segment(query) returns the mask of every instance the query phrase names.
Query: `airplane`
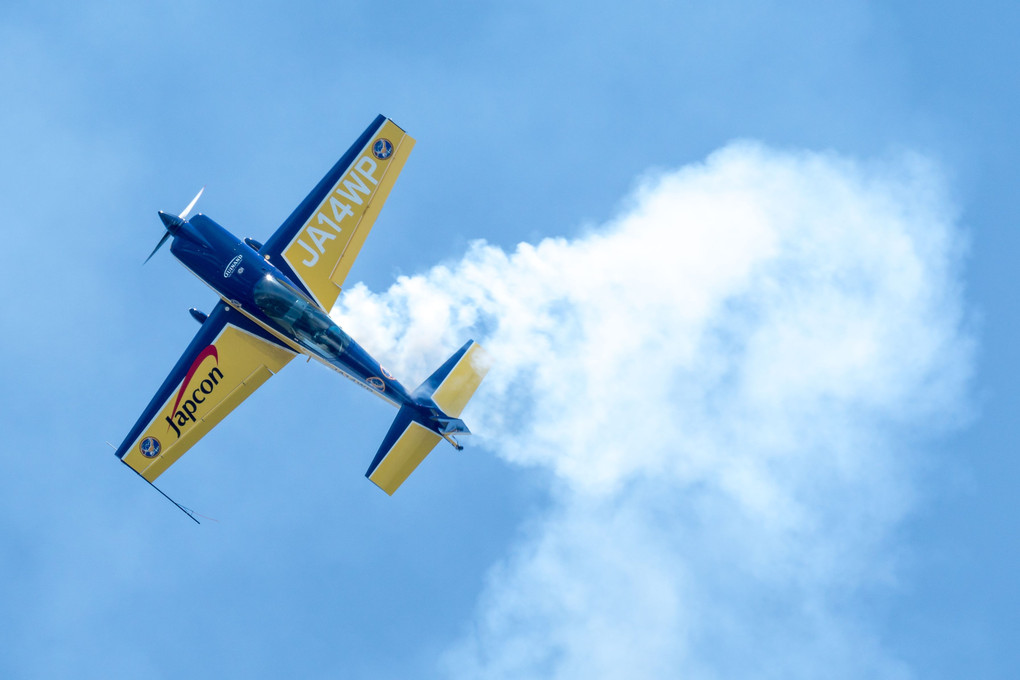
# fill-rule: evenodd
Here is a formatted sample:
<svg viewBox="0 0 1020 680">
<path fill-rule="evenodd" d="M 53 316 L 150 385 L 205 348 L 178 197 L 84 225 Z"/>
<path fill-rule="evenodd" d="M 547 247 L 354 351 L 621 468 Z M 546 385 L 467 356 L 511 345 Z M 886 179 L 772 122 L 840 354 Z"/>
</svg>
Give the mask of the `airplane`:
<svg viewBox="0 0 1020 680">
<path fill-rule="evenodd" d="M 489 369 L 489 359 L 482 347 L 470 339 L 415 390 L 410 391 L 328 316 L 352 265 L 416 141 L 392 121 L 380 114 L 264 244 L 250 238 L 240 239 L 202 213 L 187 218 L 203 191 L 179 215 L 158 212 L 166 231 L 146 262 L 172 237 L 170 252 L 189 270 L 216 292 L 220 299 L 208 315 L 193 308 L 189 312 L 202 326 L 115 453 L 119 459 L 151 484 L 248 396 L 298 355 L 306 355 L 336 371 L 400 409 L 366 473 L 366 477 L 391 496 L 442 439 L 462 450 L 456 436 L 471 433 L 459 416 Z"/>
</svg>

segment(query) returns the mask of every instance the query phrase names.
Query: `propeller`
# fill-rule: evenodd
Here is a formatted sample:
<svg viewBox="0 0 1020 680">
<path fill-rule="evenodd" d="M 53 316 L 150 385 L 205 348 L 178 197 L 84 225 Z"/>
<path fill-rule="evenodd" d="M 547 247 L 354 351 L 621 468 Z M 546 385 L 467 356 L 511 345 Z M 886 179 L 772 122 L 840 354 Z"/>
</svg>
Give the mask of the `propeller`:
<svg viewBox="0 0 1020 680">
<path fill-rule="evenodd" d="M 165 243 L 171 235 L 175 234 L 178 230 L 186 221 L 188 215 L 194 207 L 204 191 L 204 185 L 183 211 L 179 215 L 175 216 L 160 211 L 159 216 L 165 227 L 166 231 L 154 249 L 142 264 L 147 263 Z"/>
<path fill-rule="evenodd" d="M 203 186 L 195 196 L 184 210 L 184 211 L 178 215 L 181 219 L 186 221 L 188 215 L 196 204 L 203 192 L 204 192 L 205 186 Z"/>
<path fill-rule="evenodd" d="M 146 259 L 143 263 L 143 265 L 147 263 L 165 243 L 167 239 L 171 236 L 171 231 L 167 230 L 154 249 Z"/>
</svg>

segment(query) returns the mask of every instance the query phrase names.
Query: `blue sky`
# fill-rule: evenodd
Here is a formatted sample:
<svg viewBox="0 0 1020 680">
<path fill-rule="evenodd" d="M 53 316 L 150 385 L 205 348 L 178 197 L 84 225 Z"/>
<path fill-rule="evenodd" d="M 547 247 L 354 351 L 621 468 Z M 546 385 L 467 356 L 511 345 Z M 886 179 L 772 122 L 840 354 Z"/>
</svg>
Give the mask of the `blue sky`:
<svg viewBox="0 0 1020 680">
<path fill-rule="evenodd" d="M 6 450 L 0 484 L 1 674 L 5 677 L 619 677 L 625 668 L 638 677 L 1013 677 L 1018 607 L 1013 395 L 1015 200 L 1017 10 L 1008 3 L 550 3 L 266 3 L 240 11 L 181 1 L 137 7 L 99 3 L 6 4 L 0 11 L 0 130 L 8 285 L 2 344 L 7 361 L 0 419 Z M 439 449 L 392 499 L 362 478 L 394 411 L 319 366 L 295 363 L 261 389 L 161 479 L 165 490 L 215 521 L 197 527 L 118 465 L 105 441 L 120 441 L 197 328 L 185 310 L 212 308 L 211 292 L 165 252 L 140 266 L 162 233 L 156 210 L 179 210 L 205 184 L 200 209 L 240 236 L 267 237 L 378 112 L 403 125 L 419 142 L 350 277 L 358 285 L 335 314 L 411 384 L 472 334 L 494 350 L 498 363 L 467 419 L 478 435 L 463 455 Z"/>
</svg>

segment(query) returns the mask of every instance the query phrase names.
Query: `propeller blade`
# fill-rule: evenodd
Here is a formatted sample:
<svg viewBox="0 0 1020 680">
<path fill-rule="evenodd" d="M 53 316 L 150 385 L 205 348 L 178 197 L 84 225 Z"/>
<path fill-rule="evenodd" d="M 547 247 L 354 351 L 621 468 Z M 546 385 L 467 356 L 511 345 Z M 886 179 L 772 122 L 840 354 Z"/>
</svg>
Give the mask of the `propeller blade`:
<svg viewBox="0 0 1020 680">
<path fill-rule="evenodd" d="M 144 264 L 148 262 L 164 244 L 171 235 L 177 233 L 180 227 L 186 222 L 187 216 L 194 207 L 204 191 L 205 187 L 203 186 L 180 215 L 176 216 L 170 215 L 160 211 L 159 216 L 165 227 L 166 231 L 157 245 L 143 263 Z"/>
<path fill-rule="evenodd" d="M 171 235 L 171 233 L 168 229 L 155 248 L 146 259 L 143 263 L 143 265 L 149 261 L 152 257 L 164 244 Z"/>
<path fill-rule="evenodd" d="M 188 215 L 195 205 L 204 191 L 205 187 L 204 185 L 200 190 L 184 210 L 179 216 L 182 219 L 186 220 Z"/>
</svg>

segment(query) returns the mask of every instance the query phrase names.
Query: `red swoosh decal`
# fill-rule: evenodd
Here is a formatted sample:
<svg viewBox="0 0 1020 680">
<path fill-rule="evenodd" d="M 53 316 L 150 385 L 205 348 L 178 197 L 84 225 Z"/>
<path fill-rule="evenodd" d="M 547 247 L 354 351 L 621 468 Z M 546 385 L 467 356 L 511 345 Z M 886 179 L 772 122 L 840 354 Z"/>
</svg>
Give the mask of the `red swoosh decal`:
<svg viewBox="0 0 1020 680">
<path fill-rule="evenodd" d="M 178 393 L 177 398 L 171 413 L 176 413 L 178 407 L 186 390 L 189 385 L 192 378 L 200 365 L 205 358 L 212 356 L 218 364 L 218 354 L 215 345 L 209 345 L 197 356 L 190 368 Z"/>
</svg>

